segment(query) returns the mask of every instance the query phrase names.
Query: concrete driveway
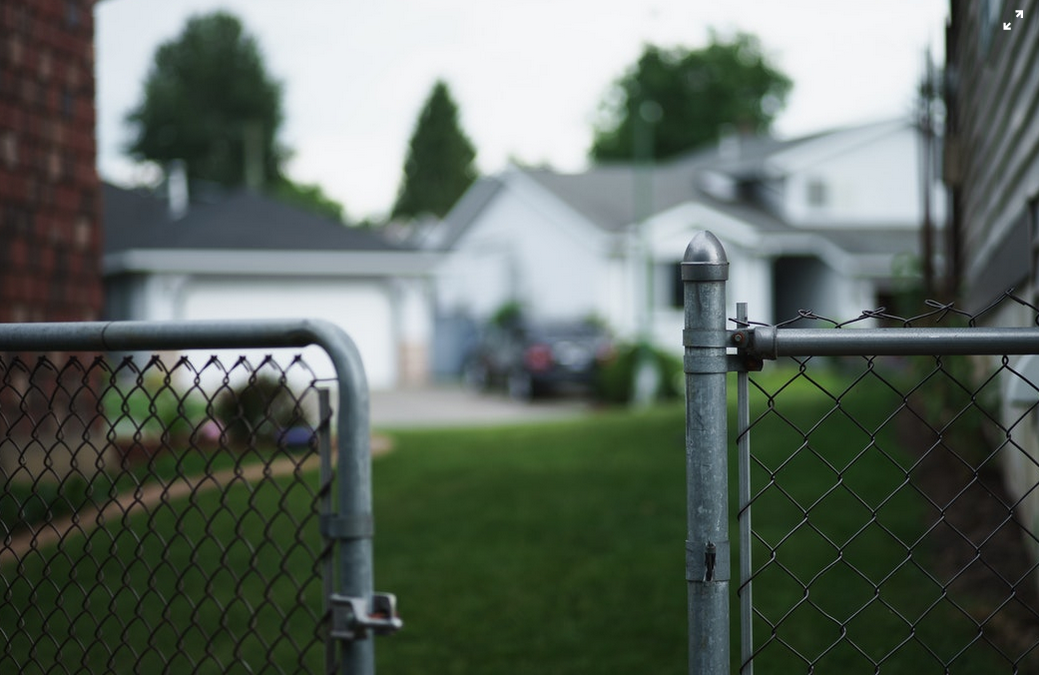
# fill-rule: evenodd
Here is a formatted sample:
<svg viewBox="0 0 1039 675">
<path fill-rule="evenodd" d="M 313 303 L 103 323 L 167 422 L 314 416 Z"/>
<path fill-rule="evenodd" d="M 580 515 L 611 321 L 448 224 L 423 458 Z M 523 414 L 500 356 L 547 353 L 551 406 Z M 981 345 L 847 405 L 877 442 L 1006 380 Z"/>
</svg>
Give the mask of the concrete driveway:
<svg viewBox="0 0 1039 675">
<path fill-rule="evenodd" d="M 374 428 L 384 429 L 430 427 L 483 426 L 566 419 L 590 413 L 593 409 L 591 402 L 585 398 L 562 396 L 529 402 L 515 401 L 503 394 L 493 393 L 477 393 L 458 385 L 446 385 L 371 392 L 371 423 Z"/>
</svg>

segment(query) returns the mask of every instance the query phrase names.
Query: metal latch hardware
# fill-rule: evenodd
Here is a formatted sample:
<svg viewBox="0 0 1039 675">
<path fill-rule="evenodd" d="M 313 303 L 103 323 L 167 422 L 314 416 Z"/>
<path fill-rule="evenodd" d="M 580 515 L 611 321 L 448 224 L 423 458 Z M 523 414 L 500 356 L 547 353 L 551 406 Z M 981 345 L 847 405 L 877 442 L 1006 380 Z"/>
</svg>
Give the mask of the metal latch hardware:
<svg viewBox="0 0 1039 675">
<path fill-rule="evenodd" d="M 332 613 L 332 622 L 331 637 L 346 640 L 366 640 L 370 632 L 375 635 L 391 635 L 402 627 L 403 623 L 396 613 L 396 596 L 388 593 L 374 593 L 369 603 L 368 599 L 338 595 L 331 595 L 330 602 Z"/>
</svg>

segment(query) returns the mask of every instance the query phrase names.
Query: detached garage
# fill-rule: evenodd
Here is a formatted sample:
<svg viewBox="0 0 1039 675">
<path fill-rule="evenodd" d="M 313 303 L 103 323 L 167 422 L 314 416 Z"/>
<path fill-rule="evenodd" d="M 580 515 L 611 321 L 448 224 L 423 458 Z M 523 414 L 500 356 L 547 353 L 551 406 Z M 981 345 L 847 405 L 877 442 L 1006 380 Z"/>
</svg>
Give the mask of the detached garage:
<svg viewBox="0 0 1039 675">
<path fill-rule="evenodd" d="M 426 380 L 433 319 L 429 299 L 429 275 L 438 255 L 398 247 L 369 232 L 355 229 L 243 190 L 175 209 L 154 192 L 104 185 L 106 315 L 110 320 L 194 320 L 311 318 L 328 320 L 342 327 L 352 337 L 361 353 L 371 389 L 386 389 Z"/>
</svg>

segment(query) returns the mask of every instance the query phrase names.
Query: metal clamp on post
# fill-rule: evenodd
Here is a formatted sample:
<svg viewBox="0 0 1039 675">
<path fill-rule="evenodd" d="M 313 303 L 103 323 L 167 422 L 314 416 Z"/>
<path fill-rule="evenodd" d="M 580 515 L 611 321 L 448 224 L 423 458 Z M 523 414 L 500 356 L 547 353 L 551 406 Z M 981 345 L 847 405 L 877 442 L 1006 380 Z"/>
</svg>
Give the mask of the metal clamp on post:
<svg viewBox="0 0 1039 675">
<path fill-rule="evenodd" d="M 738 353 L 728 356 L 728 372 L 760 372 L 763 368 L 763 359 L 754 348 L 757 329 L 743 328 L 728 332 L 729 345 L 736 347 Z"/>
<path fill-rule="evenodd" d="M 338 540 L 371 539 L 374 534 L 374 523 L 371 514 L 351 518 L 335 514 L 322 514 L 319 519 L 319 529 L 324 538 Z"/>
<path fill-rule="evenodd" d="M 350 641 L 367 639 L 370 633 L 374 635 L 390 635 L 402 628 L 403 623 L 396 613 L 396 596 L 388 593 L 375 593 L 370 600 L 362 598 L 333 595 L 329 598 L 332 614 L 332 622 L 331 637 Z"/>
</svg>

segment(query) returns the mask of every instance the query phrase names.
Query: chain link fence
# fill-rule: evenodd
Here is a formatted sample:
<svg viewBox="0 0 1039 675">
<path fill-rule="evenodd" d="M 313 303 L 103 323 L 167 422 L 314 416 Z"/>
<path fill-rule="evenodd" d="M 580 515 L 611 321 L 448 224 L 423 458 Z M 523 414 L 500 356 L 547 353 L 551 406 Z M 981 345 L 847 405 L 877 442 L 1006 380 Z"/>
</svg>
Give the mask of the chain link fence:
<svg viewBox="0 0 1039 675">
<path fill-rule="evenodd" d="M 331 352 L 351 350 L 336 342 L 346 336 L 319 326 L 228 326 L 181 330 L 139 325 L 117 340 L 109 326 L 101 340 L 89 328 L 55 340 L 46 327 L 23 326 L 12 338 L 1 330 L 0 399 L 0 672 L 372 672 L 371 648 L 356 646 L 371 631 L 397 624 L 392 605 L 373 618 L 371 607 L 382 603 L 357 590 L 351 575 L 370 576 L 370 513 L 344 517 L 343 502 L 363 494 L 368 435 L 363 371 L 323 377 L 298 351 L 234 356 L 176 349 L 305 345 L 332 336 Z M 340 413 L 361 410 L 365 413 L 334 417 L 332 400 L 338 392 Z M 333 474 L 334 443 L 341 463 L 350 465 Z M 164 351 L 140 354 L 151 345 Z M 346 549 L 366 545 L 359 555 Z"/>
<path fill-rule="evenodd" d="M 748 321 L 746 305 L 738 305 L 736 318 L 725 315 L 728 262 L 719 241 L 702 232 L 689 245 L 682 268 L 685 286 L 689 527 L 687 544 L 690 626 L 690 672 L 793 673 L 1039 673 L 1039 307 L 1010 292 L 982 311 L 967 313 L 954 305 L 928 301 L 920 313 L 905 318 L 878 308 L 841 323 L 806 311 L 776 326 Z M 738 580 L 730 589 L 728 463 L 733 437 L 728 434 L 726 378 L 736 371 L 735 455 L 738 493 L 734 502 L 739 535 L 732 557 Z M 738 598 L 739 656 L 729 654 L 731 590 Z"/>
<path fill-rule="evenodd" d="M 739 514 L 750 521 L 751 565 L 739 591 L 752 597 L 753 639 L 744 650 L 741 671 L 764 673 L 825 672 L 1039 672 L 1039 589 L 1036 490 L 1039 474 L 1035 408 L 1039 405 L 1039 381 L 1028 357 L 970 355 L 968 348 L 961 355 L 786 357 L 750 376 L 748 423 L 739 431 L 749 439 L 749 486 Z M 843 324 L 806 312 L 784 326 L 853 330 L 865 323 L 901 328 L 978 326 L 986 314 L 1026 312 L 1034 329 L 1039 309 L 1008 293 L 1001 301 L 975 316 L 933 301 L 922 314 L 905 319 L 878 309 Z M 997 353 L 1002 349 L 997 335 L 983 352 Z"/>
</svg>

